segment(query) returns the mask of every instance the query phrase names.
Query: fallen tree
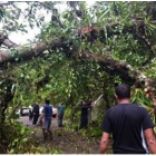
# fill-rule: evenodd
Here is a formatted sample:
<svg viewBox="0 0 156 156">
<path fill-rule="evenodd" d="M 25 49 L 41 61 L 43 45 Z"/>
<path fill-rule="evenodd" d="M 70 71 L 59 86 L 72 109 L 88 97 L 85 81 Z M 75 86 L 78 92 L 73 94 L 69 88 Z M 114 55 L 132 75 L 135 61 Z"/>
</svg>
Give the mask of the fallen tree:
<svg viewBox="0 0 156 156">
<path fill-rule="evenodd" d="M 145 84 L 146 80 L 154 82 L 156 80 L 150 80 L 141 72 L 135 69 L 130 65 L 125 62 L 121 61 L 115 60 L 110 56 L 104 55 L 98 55 L 95 53 L 85 52 L 87 51 L 81 52 L 77 52 L 79 51 L 78 47 L 74 45 L 74 41 L 70 39 L 62 37 L 62 38 L 51 39 L 47 42 L 43 41 L 39 41 L 38 43 L 33 43 L 30 45 L 18 45 L 11 41 L 6 34 L 0 33 L 0 44 L 5 46 L 9 49 L 1 49 L 0 52 L 0 69 L 4 69 L 7 68 L 8 64 L 15 64 L 27 61 L 33 59 L 31 58 L 39 57 L 43 57 L 46 55 L 51 53 L 51 50 L 61 49 L 61 51 L 65 53 L 66 56 L 75 59 L 85 60 L 85 59 L 89 61 L 95 61 L 100 64 L 103 68 L 103 70 L 107 72 L 112 75 L 119 75 L 121 78 L 123 80 L 131 85 L 140 82 Z M 144 61 L 144 65 L 145 65 L 151 61 L 154 55 L 155 51 L 153 48 L 153 44 L 148 38 L 145 31 L 146 24 L 143 20 L 133 19 L 132 21 L 132 25 L 123 28 L 122 33 L 124 36 L 124 33 L 130 33 L 139 41 L 146 46 L 149 52 L 149 56 L 145 62 Z M 103 29 L 91 27 L 90 27 L 79 29 L 76 35 L 78 35 L 78 39 L 81 39 L 86 38 L 89 42 L 93 42 L 98 38 L 104 38 L 105 41 L 105 39 Z M 120 23 L 115 23 L 111 24 L 110 22 L 110 25 L 106 26 L 108 36 L 111 37 L 111 36 L 120 34 L 121 32 L 117 31 L 113 31 L 119 24 Z M 155 23 L 155 20 L 153 20 L 152 23 Z M 152 85 L 153 87 L 153 82 Z"/>
<path fill-rule="evenodd" d="M 119 61 L 114 59 L 110 56 L 106 55 L 100 55 L 98 54 L 85 51 L 76 53 L 72 51 L 79 50 L 74 47 L 74 43 L 65 39 L 61 38 L 63 39 L 55 39 L 48 42 L 40 42 L 31 45 L 17 46 L 14 48 L 14 52 L 10 52 L 9 50 L 4 51 L 0 51 L 0 66 L 3 70 L 8 67 L 6 66 L 9 64 L 15 64 L 23 62 L 31 59 L 37 57 L 43 57 L 49 53 L 49 56 L 51 52 L 48 50 L 62 49 L 66 49 L 62 51 L 66 54 L 66 56 L 71 58 L 73 59 L 77 59 L 85 61 L 93 61 L 98 63 L 103 69 L 105 71 L 111 75 L 119 75 L 120 77 L 123 81 L 132 85 L 134 84 L 141 87 L 147 87 L 147 85 L 151 85 L 147 82 L 151 81 L 152 82 L 152 86 L 148 86 L 149 87 L 153 87 L 155 80 L 151 79 L 150 79 L 144 75 L 141 71 L 135 69 L 130 65 L 123 61 Z M 69 50 L 70 52 L 71 55 L 69 55 Z M 71 48 L 72 46 L 72 50 L 70 50 Z"/>
<path fill-rule="evenodd" d="M 75 61 L 79 60 L 95 62 L 99 64 L 105 72 L 111 75 L 117 75 L 125 82 L 136 87 L 147 88 L 154 88 L 156 84 L 156 80 L 146 77 L 141 70 L 134 69 L 131 65 L 128 64 L 124 61 L 113 59 L 112 55 L 98 54 L 89 51 L 88 49 L 81 51 L 78 46 L 75 45 L 74 40 L 68 38 L 62 37 L 58 38 L 50 39 L 46 42 L 42 40 L 36 43 L 32 43 L 29 45 L 18 45 L 11 41 L 7 35 L 3 33 L 0 33 L 0 43 L 1 47 L 5 47 L 0 49 L 0 69 L 3 71 L 9 67 L 15 64 L 22 63 L 30 60 L 37 57 L 43 57 L 49 55 L 57 50 L 64 53 L 67 57 L 75 60 Z M 149 52 L 149 58 L 145 62 L 145 64 L 149 62 L 153 56 L 155 52 L 154 50 L 152 41 L 150 41 L 146 33 L 146 24 L 143 19 L 131 18 L 131 25 L 126 25 L 122 28 L 122 32 L 115 29 L 120 25 L 119 21 L 114 23 L 110 22 L 109 25 L 106 25 L 107 37 L 110 37 L 116 35 L 124 35 L 125 33 L 129 33 L 133 35 L 138 41 L 145 45 Z M 104 29 L 93 27 L 85 28 L 79 29 L 76 35 L 80 41 L 84 38 L 88 40 L 88 42 L 94 42 L 94 40 L 98 39 L 106 40 L 104 33 Z M 155 19 L 152 19 L 152 24 L 155 23 Z"/>
<path fill-rule="evenodd" d="M 94 46 L 94 41 L 100 40 L 104 47 L 106 42 L 108 38 L 111 39 L 115 36 L 119 37 L 131 35 L 132 39 L 139 41 L 139 45 L 143 45 L 140 51 L 145 48 L 145 52 L 147 49 L 148 56 L 145 61 L 144 65 L 148 64 L 152 60 L 155 55 L 155 38 L 150 36 L 147 32 L 148 22 L 144 20 L 144 17 L 135 17 L 131 16 L 137 14 L 129 12 L 128 17 L 126 22 L 123 22 L 122 15 L 123 17 L 122 10 L 118 9 L 119 13 L 115 16 L 118 22 L 114 22 L 114 17 L 109 17 L 113 14 L 107 15 L 107 9 L 102 15 L 104 20 L 108 16 L 108 20 L 106 20 L 106 24 L 102 27 L 94 26 L 93 27 L 88 24 L 89 26 L 84 27 L 84 25 L 80 22 L 76 25 L 74 25 L 75 34 L 69 30 L 69 34 L 65 34 L 61 33 L 66 37 L 58 37 L 62 35 L 57 35 L 57 37 L 50 34 L 50 38 L 46 37 L 46 41 L 41 39 L 36 43 L 32 43 L 24 45 L 18 45 L 9 39 L 8 35 L 4 33 L 0 33 L 0 73 L 1 71 L 0 78 L 3 82 L 1 86 L 2 96 L 0 102 L 0 116 L 1 114 L 0 123 L 1 127 L 3 127 L 5 119 L 5 113 L 9 103 L 13 99 L 12 89 L 12 85 L 14 82 L 14 80 L 7 77 L 11 76 L 4 73 L 8 68 L 13 69 L 15 65 L 18 65 L 28 61 L 31 61 L 32 59 L 48 57 L 53 53 L 57 52 L 64 53 L 66 57 L 75 61 L 84 62 L 95 62 L 100 65 L 102 70 L 112 76 L 118 76 L 125 82 L 129 84 L 134 87 L 145 89 L 145 92 L 149 93 L 149 91 L 155 92 L 154 88 L 156 87 L 156 80 L 148 77 L 144 75 L 142 67 L 138 69 L 138 70 L 131 65 L 126 62 L 119 59 L 114 59 L 112 55 L 99 48 L 102 52 L 97 53 L 93 50 L 89 48 L 80 49 L 78 45 L 75 44 L 75 40 L 88 42 Z M 37 81 L 36 84 L 40 84 L 44 81 L 43 87 L 50 77 L 41 78 L 41 80 Z M 52 19 L 53 25 L 50 27 L 59 27 L 59 25 L 54 25 L 54 20 L 60 20 L 59 15 L 55 19 L 53 14 Z M 73 24 L 66 26 L 66 24 L 60 27 L 60 31 L 63 29 L 70 29 Z M 82 14 L 79 21 L 83 21 L 85 14 L 82 7 L 81 15 Z M 33 12 L 33 8 L 30 8 L 28 16 L 36 18 L 32 16 Z M 153 17 L 150 21 L 153 27 L 155 23 L 155 19 Z M 67 18 L 71 23 L 75 20 L 71 18 Z M 12 20 L 10 15 L 9 20 L 16 23 L 15 19 Z M 0 7 L 2 7 L 5 11 L 5 7 L 1 3 Z M 69 38 L 74 34 L 74 39 Z M 99 14 L 96 18 L 102 18 Z M 72 15 L 74 15 L 74 10 L 72 10 Z M 79 30 L 78 26 L 83 26 Z M 49 71 L 45 73 L 49 75 Z M 114 40 L 118 42 L 118 39 Z M 121 18 L 120 15 L 120 10 L 121 12 Z M 5 128 L 4 131 L 5 134 Z M 1 152 L 1 146 L 0 149 Z"/>
</svg>

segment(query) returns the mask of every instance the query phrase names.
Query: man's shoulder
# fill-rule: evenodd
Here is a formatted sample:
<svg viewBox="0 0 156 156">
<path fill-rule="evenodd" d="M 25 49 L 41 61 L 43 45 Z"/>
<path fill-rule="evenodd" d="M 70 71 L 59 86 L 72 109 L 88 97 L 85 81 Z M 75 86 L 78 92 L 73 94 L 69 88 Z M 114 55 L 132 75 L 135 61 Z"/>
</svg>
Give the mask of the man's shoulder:
<svg viewBox="0 0 156 156">
<path fill-rule="evenodd" d="M 108 115 L 112 112 L 118 108 L 118 106 L 117 105 L 113 105 L 113 106 L 109 108 L 106 112 L 106 115 Z"/>
<path fill-rule="evenodd" d="M 137 103 L 132 103 L 132 107 L 136 107 L 138 109 L 146 112 L 147 111 L 145 107 L 141 104 Z"/>
<path fill-rule="evenodd" d="M 130 103 L 129 105 L 128 103 L 128 107 L 129 111 L 132 107 L 132 109 L 136 109 L 144 111 L 146 111 L 146 110 L 141 104 L 135 103 Z M 106 111 L 108 112 L 117 111 L 121 109 L 123 107 L 125 107 L 125 104 L 117 104 L 113 106 Z M 126 107 L 127 107 L 127 106 L 126 105 Z"/>
<path fill-rule="evenodd" d="M 113 110 L 115 110 L 119 108 L 119 104 L 116 104 L 114 105 L 108 109 L 108 113 L 109 112 Z"/>
<path fill-rule="evenodd" d="M 45 104 L 44 107 L 45 108 L 52 108 L 52 107 L 51 103 L 50 105 Z"/>
</svg>

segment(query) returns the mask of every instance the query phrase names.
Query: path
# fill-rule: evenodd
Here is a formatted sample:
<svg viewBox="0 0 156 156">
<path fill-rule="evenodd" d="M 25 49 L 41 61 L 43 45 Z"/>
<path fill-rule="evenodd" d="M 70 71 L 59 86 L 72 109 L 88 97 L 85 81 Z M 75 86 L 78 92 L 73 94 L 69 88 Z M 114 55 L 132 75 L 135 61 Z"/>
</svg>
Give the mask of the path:
<svg viewBox="0 0 156 156">
<path fill-rule="evenodd" d="M 43 137 L 41 128 L 36 126 L 32 126 L 31 122 L 30 122 L 28 117 L 20 117 L 19 121 L 33 129 L 32 132 L 33 140 L 35 140 L 35 146 L 39 148 L 43 149 L 45 150 L 40 152 L 43 153 L 50 153 L 71 154 L 98 154 L 99 152 L 99 138 L 94 138 L 88 137 L 83 133 L 84 131 L 74 132 L 76 131 L 71 130 L 71 128 L 63 127 L 65 128 L 58 128 L 57 125 L 57 118 L 54 119 L 52 123 L 53 136 L 53 140 L 46 141 L 43 141 Z"/>
<path fill-rule="evenodd" d="M 33 135 L 36 139 L 38 143 L 37 147 L 38 146 L 42 147 L 46 147 L 47 153 L 52 153 L 52 152 L 57 150 L 60 154 L 97 154 L 99 153 L 99 139 L 91 138 L 85 137 L 87 136 L 83 136 L 80 133 L 65 129 L 66 128 L 58 128 L 53 130 L 53 140 L 46 141 L 43 141 L 42 134 L 41 130 L 37 129 L 35 129 Z"/>
<path fill-rule="evenodd" d="M 18 120 L 19 122 L 25 125 L 31 127 L 35 127 L 32 125 L 32 121 L 30 121 L 28 116 L 20 116 Z M 52 128 L 57 128 L 58 127 L 57 124 L 57 118 L 53 118 L 52 123 Z"/>
</svg>

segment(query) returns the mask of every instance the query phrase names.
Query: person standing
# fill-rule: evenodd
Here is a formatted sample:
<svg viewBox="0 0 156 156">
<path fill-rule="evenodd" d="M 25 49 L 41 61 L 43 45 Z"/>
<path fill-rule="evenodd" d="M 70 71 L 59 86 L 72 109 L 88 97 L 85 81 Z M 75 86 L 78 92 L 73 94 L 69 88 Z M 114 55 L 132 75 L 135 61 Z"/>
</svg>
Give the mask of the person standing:
<svg viewBox="0 0 156 156">
<path fill-rule="evenodd" d="M 37 122 L 39 117 L 39 105 L 38 104 L 34 104 L 33 107 L 32 113 L 33 117 L 33 122 L 32 120 L 33 125 L 36 125 Z"/>
<path fill-rule="evenodd" d="M 80 125 L 80 129 L 84 128 L 88 128 L 88 124 L 89 112 L 91 108 L 91 102 L 87 101 L 86 102 L 82 102 L 81 107 L 81 112 Z"/>
<path fill-rule="evenodd" d="M 32 114 L 33 106 L 34 105 L 30 106 L 29 107 L 29 121 L 31 121 L 33 117 L 33 112 Z"/>
<path fill-rule="evenodd" d="M 117 154 L 142 154 L 150 152 L 151 153 L 156 153 L 156 140 L 153 128 L 154 126 L 146 109 L 136 104 L 132 104 L 130 101 L 130 87 L 125 84 L 121 84 L 117 86 L 115 90 L 117 102 L 118 104 L 109 109 L 106 113 L 102 127 L 103 127 L 103 132 L 102 137 L 100 143 L 100 153 L 105 153 L 108 147 L 110 134 L 114 135 L 113 136 L 113 152 Z"/>
<path fill-rule="evenodd" d="M 50 101 L 49 100 L 45 100 L 45 104 L 43 110 L 43 116 L 44 120 L 43 127 L 43 132 L 44 140 L 48 140 L 46 139 L 48 138 L 52 139 L 52 133 L 50 128 L 51 128 L 52 117 L 53 111 L 52 110 L 52 106 L 50 105 Z"/>
<path fill-rule="evenodd" d="M 62 127 L 63 125 L 63 120 L 65 107 L 63 104 L 59 104 L 57 110 L 58 108 L 58 127 Z"/>
</svg>

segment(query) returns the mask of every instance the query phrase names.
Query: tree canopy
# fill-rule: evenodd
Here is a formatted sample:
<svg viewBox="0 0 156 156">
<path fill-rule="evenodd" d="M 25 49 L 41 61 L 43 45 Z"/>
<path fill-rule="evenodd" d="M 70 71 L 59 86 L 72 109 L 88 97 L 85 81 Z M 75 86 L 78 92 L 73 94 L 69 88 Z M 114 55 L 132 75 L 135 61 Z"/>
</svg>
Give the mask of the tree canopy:
<svg viewBox="0 0 156 156">
<path fill-rule="evenodd" d="M 156 86 L 156 76 L 155 72 L 156 66 L 156 46 L 155 42 L 156 38 L 156 2 L 121 2 L 97 1 L 92 6 L 88 6 L 87 2 L 83 1 L 55 2 L 56 1 L 40 2 L 10 2 L 0 2 L 0 21 L 1 25 L 0 38 L 0 93 L 0 113 L 3 117 L 0 122 L 3 125 L 5 118 L 9 118 L 12 114 L 7 115 L 9 105 L 15 110 L 22 105 L 29 105 L 35 102 L 42 103 L 45 98 L 49 97 L 54 104 L 61 102 L 65 103 L 69 107 L 74 111 L 79 105 L 81 100 L 86 99 L 96 100 L 103 93 L 103 102 L 102 109 L 110 107 L 113 103 L 113 92 L 114 86 L 118 83 L 124 82 L 136 88 L 146 89 L 150 87 L 154 90 Z M 11 33 L 21 32 L 25 33 L 34 28 L 40 29 L 40 33 L 32 40 L 25 44 L 18 44 L 9 38 Z M 133 92 L 134 96 L 134 100 L 137 100 L 146 106 L 153 107 L 148 98 L 143 98 L 144 94 L 143 90 L 138 90 Z M 58 8 L 61 6 L 65 7 L 63 11 Z"/>
</svg>

